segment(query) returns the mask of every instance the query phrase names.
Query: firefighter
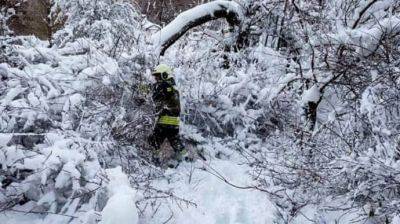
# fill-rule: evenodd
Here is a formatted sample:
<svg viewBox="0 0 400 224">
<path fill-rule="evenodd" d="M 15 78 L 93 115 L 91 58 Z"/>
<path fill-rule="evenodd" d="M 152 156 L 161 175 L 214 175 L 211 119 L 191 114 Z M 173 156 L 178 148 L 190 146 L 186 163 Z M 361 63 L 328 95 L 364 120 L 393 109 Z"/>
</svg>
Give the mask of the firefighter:
<svg viewBox="0 0 400 224">
<path fill-rule="evenodd" d="M 174 150 L 173 160 L 169 162 L 168 167 L 176 167 L 182 160 L 187 158 L 187 150 L 185 150 L 183 145 L 179 136 L 180 114 L 180 99 L 178 90 L 176 90 L 175 81 L 172 75 L 172 70 L 168 65 L 160 64 L 154 69 L 153 74 L 156 81 L 153 87 L 153 95 L 152 97 L 155 104 L 156 110 L 158 117 L 153 133 L 149 140 L 150 143 L 155 149 L 156 154 L 154 156 L 155 163 L 160 163 L 160 147 L 163 143 L 166 138 Z"/>
</svg>

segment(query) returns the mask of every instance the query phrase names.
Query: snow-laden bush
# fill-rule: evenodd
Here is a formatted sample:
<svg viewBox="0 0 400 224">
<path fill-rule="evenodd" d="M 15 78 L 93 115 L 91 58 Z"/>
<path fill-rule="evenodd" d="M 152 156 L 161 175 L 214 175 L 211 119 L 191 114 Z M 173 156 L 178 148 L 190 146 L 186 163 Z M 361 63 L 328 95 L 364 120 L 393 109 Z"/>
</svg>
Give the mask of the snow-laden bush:
<svg viewBox="0 0 400 224">
<path fill-rule="evenodd" d="M 210 63 L 206 63 L 193 57 L 193 61 L 189 64 L 185 64 L 181 65 L 177 72 L 180 78 L 179 84 L 185 89 L 184 96 L 187 122 L 194 123 L 207 132 L 217 135 L 224 135 L 235 136 L 242 132 L 256 132 L 263 136 L 270 128 L 274 129 L 281 125 L 281 116 L 275 113 L 271 107 L 275 106 L 285 110 L 284 106 L 285 102 L 280 103 L 283 105 L 270 105 L 267 98 L 274 98 L 273 94 L 277 94 L 273 88 L 277 83 L 287 78 L 280 75 L 285 71 L 286 64 L 281 64 L 280 54 L 262 46 L 249 48 L 247 52 L 229 53 L 229 60 L 233 61 L 237 60 L 237 64 L 232 63 L 232 67 L 228 69 L 223 69 L 224 60 L 219 53 L 208 52 L 208 57 L 216 60 L 210 59 Z M 247 58 L 245 61 L 239 58 Z"/>
<path fill-rule="evenodd" d="M 47 214 L 61 214 L 58 216 L 48 216 L 47 219 L 57 222 L 70 220 L 77 218 L 77 214 L 83 217 L 104 206 L 106 198 L 101 197 L 103 182 L 102 173 L 97 154 L 84 139 L 82 139 L 78 136 L 69 136 L 65 133 L 58 133 L 54 132 L 45 134 L 46 141 L 37 145 L 31 149 L 27 149 L 20 145 L 6 145 L 14 136 L 2 134 L 1 138 L 2 142 L 0 155 L 3 174 L 1 196 L 0 201 L 2 210 L 12 210 L 24 212 L 29 211 Z"/>
<path fill-rule="evenodd" d="M 5 53 L 5 60 L 0 65 L 0 131 L 1 135 L 0 156 L 2 188 L 0 192 L 0 209 L 47 214 L 46 218 L 50 223 L 75 222 L 95 223 L 109 196 L 105 192 L 105 168 L 121 165 L 129 174 L 131 181 L 136 181 L 136 187 L 147 182 L 153 175 L 146 170 L 138 168 L 140 160 L 138 156 L 137 147 L 145 147 L 141 150 L 146 152 L 147 137 L 150 133 L 154 118 L 153 108 L 148 89 L 147 69 L 154 64 L 152 53 L 142 54 L 149 51 L 144 42 L 144 24 L 131 4 L 112 1 L 64 1 L 60 1 L 56 4 L 67 16 L 65 27 L 55 35 L 52 46 L 33 37 L 2 37 L 2 49 Z"/>
<path fill-rule="evenodd" d="M 283 2 L 267 1 L 248 1 L 243 3 L 245 15 L 241 25 L 242 33 L 247 40 L 243 48 L 229 49 L 229 45 L 219 31 L 226 25 L 204 26 L 177 42 L 175 47 L 167 51 L 167 60 L 177 67 L 178 83 L 183 92 L 186 122 L 198 127 L 204 134 L 225 137 L 232 147 L 241 153 L 255 169 L 254 176 L 264 189 L 272 188 L 270 195 L 282 210 L 281 219 L 287 221 L 301 214 L 307 207 L 316 206 L 316 217 L 323 217 L 326 211 L 344 211 L 359 215 L 361 219 L 369 219 L 381 223 L 392 218 L 400 212 L 397 202 L 399 197 L 397 187 L 399 106 L 398 101 L 399 73 L 398 69 L 399 23 L 398 19 L 400 6 L 397 1 L 318 1 Z"/>
<path fill-rule="evenodd" d="M 60 13 L 56 16 L 59 18 L 68 18 L 64 28 L 56 33 L 53 38 L 53 42 L 59 46 L 63 46 L 69 42 L 73 42 L 81 38 L 87 38 L 91 40 L 93 45 L 101 49 L 106 53 L 114 57 L 118 56 L 123 52 L 127 52 L 133 50 L 139 50 L 138 47 L 145 39 L 144 33 L 139 31 L 140 27 L 146 25 L 147 21 L 141 17 L 138 11 L 133 7 L 129 1 L 104 0 L 100 1 L 79 0 L 65 1 L 55 1 L 52 11 L 56 11 L 60 8 Z"/>
<path fill-rule="evenodd" d="M 365 219 L 373 220 L 378 223 L 388 222 L 399 212 L 397 181 L 399 177 L 396 172 L 398 165 L 398 119 L 399 115 L 398 92 L 399 73 L 397 60 L 399 41 L 399 4 L 392 1 L 338 1 L 340 2 L 312 3 L 308 2 L 287 4 L 287 13 L 292 12 L 292 17 L 283 17 L 284 34 L 294 37 L 285 39 L 287 43 L 278 49 L 293 62 L 288 68 L 293 70 L 293 76 L 282 83 L 284 88 L 277 87 L 281 96 L 286 96 L 293 108 L 299 108 L 295 113 L 285 114 L 289 123 L 266 139 L 261 151 L 256 145 L 249 148 L 249 152 L 260 152 L 246 156 L 256 168 L 254 176 L 266 187 L 276 188 L 277 195 L 271 195 L 283 209 L 283 219 L 287 221 L 293 217 L 302 214 L 302 209 L 310 205 L 318 205 L 321 217 L 326 211 L 339 210 L 353 212 Z M 271 102 L 281 103 L 283 98 L 277 98 Z"/>
</svg>

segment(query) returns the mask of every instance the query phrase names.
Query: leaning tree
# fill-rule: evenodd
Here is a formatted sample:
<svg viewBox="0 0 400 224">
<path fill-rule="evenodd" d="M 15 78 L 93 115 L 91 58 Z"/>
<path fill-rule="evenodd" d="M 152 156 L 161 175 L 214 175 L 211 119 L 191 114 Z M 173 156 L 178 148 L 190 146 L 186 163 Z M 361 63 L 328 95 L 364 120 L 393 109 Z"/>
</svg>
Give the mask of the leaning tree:
<svg viewBox="0 0 400 224">
<path fill-rule="evenodd" d="M 184 12 L 177 16 L 175 19 L 162 29 L 153 35 L 152 38 L 153 43 L 160 48 L 160 55 L 164 55 L 165 51 L 187 32 L 191 29 L 213 20 L 221 18 L 225 18 L 231 27 L 235 27 L 238 31 L 243 20 L 243 7 L 237 3 L 232 1 L 219 0 L 200 5 Z"/>
</svg>

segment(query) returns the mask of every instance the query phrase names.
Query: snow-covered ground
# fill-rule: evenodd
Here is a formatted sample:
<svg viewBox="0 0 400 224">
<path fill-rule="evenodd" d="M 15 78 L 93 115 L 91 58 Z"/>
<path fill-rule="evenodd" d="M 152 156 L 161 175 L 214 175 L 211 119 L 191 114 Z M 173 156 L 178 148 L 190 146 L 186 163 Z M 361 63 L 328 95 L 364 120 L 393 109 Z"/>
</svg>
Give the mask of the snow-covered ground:
<svg viewBox="0 0 400 224">
<path fill-rule="evenodd" d="M 162 204 L 157 213 L 153 217 L 151 213 L 140 217 L 139 223 L 192 223 L 201 224 L 205 223 L 214 224 L 258 224 L 273 223 L 275 209 L 273 204 L 269 202 L 265 194 L 259 191 L 250 189 L 239 189 L 228 184 L 210 173 L 211 172 L 215 174 L 216 171 L 233 184 L 241 187 L 250 186 L 252 182 L 245 173 L 249 169 L 244 165 L 240 165 L 228 160 L 222 160 L 214 159 L 208 162 L 198 161 L 194 163 L 183 163 L 176 169 L 166 169 L 166 176 L 169 178 L 157 180 L 151 184 L 161 190 L 172 190 L 172 193 L 184 199 L 189 201 L 194 204 L 187 204 L 169 200 Z M 125 198 L 114 195 L 108 202 L 112 208 L 105 207 L 103 211 L 103 223 L 106 224 L 116 223 L 121 224 L 121 220 L 131 220 L 129 218 L 135 210 L 125 210 L 129 201 L 125 203 L 121 200 L 114 202 L 113 197 Z M 41 215 L 29 214 L 17 214 L 14 212 L 0 213 L 0 218 L 2 224 L 39 224 L 49 223 Z M 113 187 L 120 189 L 122 185 L 117 185 Z M 119 219 L 122 215 L 128 219 Z M 140 197 L 138 191 L 136 197 Z M 121 214 L 121 210 L 126 212 Z M 122 194 L 126 193 L 125 189 Z"/>
<path fill-rule="evenodd" d="M 204 223 L 233 224 L 257 224 L 272 223 L 275 210 L 273 204 L 269 202 L 265 194 L 259 191 L 250 189 L 239 189 L 228 184 L 219 178 L 210 173 L 216 174 L 216 171 L 234 185 L 242 187 L 250 186 L 252 182 L 245 173 L 248 168 L 244 165 L 239 165 L 229 161 L 215 159 L 210 162 L 205 162 L 199 161 L 193 164 L 189 163 L 183 163 L 176 169 L 169 169 L 165 172 L 171 177 L 167 180 L 162 180 L 154 184 L 158 187 L 165 190 L 172 189 L 174 193 L 194 203 L 195 206 L 192 205 L 185 208 L 184 204 L 177 204 L 172 202 L 165 204 L 156 217 L 151 223 L 162 223 L 169 219 L 171 210 L 173 214 L 171 223 L 196 223 L 200 224 Z M 145 221 L 142 223 L 149 223 Z"/>
<path fill-rule="evenodd" d="M 117 179 L 111 181 L 111 191 L 115 191 L 102 212 L 102 224 L 118 224 L 133 223 L 129 220 L 137 220 L 139 224 L 149 224 L 170 223 L 183 224 L 187 223 L 200 224 L 276 224 L 276 207 L 270 202 L 265 193 L 252 189 L 240 189 L 236 187 L 247 187 L 254 184 L 246 173 L 250 168 L 245 165 L 241 165 L 234 161 L 230 160 L 212 159 L 214 160 L 206 162 L 199 160 L 193 163 L 184 162 L 175 169 L 168 168 L 165 172 L 166 178 L 155 181 L 151 184 L 158 189 L 167 191 L 189 202 L 188 203 L 168 199 L 161 204 L 156 213 L 148 212 L 139 216 L 138 211 L 134 206 L 134 200 L 141 200 L 141 192 L 136 192 L 136 197 L 132 196 L 123 174 L 118 168 L 110 169 Z M 43 215 L 8 211 L 0 214 L 1 224 L 48 224 L 49 218 Z M 315 207 L 308 207 L 303 210 L 303 213 L 289 223 L 301 224 L 314 223 L 306 218 L 315 218 Z M 335 219 L 340 218 L 340 223 L 349 223 L 355 217 L 347 217 L 337 213 L 324 214 L 323 223 L 334 223 Z M 225 178 L 230 184 L 224 182 L 221 177 Z"/>
</svg>

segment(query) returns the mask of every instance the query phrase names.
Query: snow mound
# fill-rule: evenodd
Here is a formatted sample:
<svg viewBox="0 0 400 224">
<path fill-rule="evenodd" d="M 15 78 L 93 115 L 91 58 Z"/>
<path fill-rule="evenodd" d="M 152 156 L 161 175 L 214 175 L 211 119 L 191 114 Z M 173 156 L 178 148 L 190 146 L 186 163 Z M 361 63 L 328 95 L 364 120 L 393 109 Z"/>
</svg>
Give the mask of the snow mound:
<svg viewBox="0 0 400 224">
<path fill-rule="evenodd" d="M 106 205 L 101 213 L 102 217 L 100 224 L 134 224 L 138 223 L 139 218 L 137 209 L 135 205 L 135 197 L 136 193 L 134 189 L 131 188 L 127 175 L 123 173 L 122 169 L 119 165 L 118 167 L 111 169 L 106 170 L 108 178 L 110 179 L 108 186 L 108 190 L 111 197 L 109 199 Z"/>
</svg>

